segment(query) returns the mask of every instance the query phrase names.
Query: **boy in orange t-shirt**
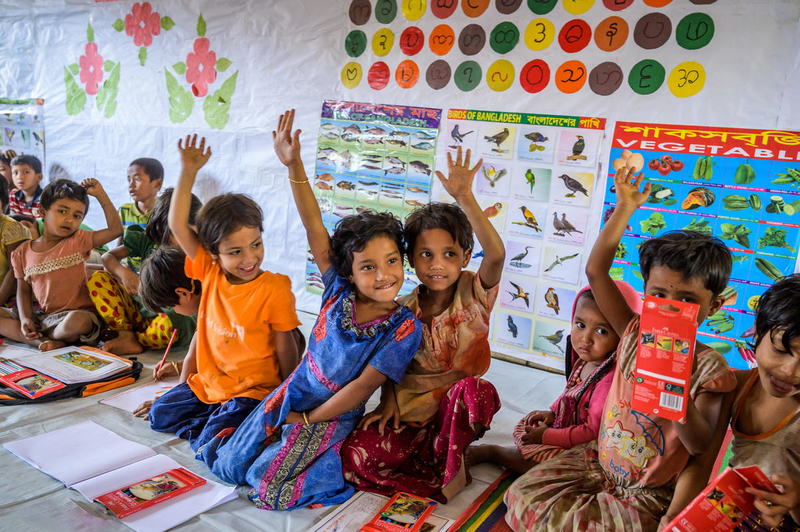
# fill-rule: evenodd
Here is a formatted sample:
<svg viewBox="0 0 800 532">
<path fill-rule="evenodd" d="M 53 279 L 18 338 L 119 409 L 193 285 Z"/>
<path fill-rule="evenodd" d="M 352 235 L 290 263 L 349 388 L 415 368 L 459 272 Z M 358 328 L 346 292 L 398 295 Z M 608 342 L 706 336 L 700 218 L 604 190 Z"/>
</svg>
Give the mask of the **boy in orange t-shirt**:
<svg viewBox="0 0 800 532">
<path fill-rule="evenodd" d="M 253 200 L 241 194 L 225 194 L 212 198 L 197 215 L 197 232 L 188 223 L 191 189 L 198 171 L 209 159 L 211 151 L 205 149 L 205 139 L 196 147 L 196 137 L 187 137 L 185 146 L 179 145 L 182 162 L 182 171 L 170 205 L 169 226 L 176 240 L 187 256 L 185 274 L 201 282 L 203 288 L 198 312 L 195 354 L 184 361 L 183 374 L 189 374 L 187 381 L 178 385 L 153 403 L 149 415 L 152 429 L 161 432 L 173 432 L 187 439 L 195 452 L 221 432 L 235 430 L 251 411 L 293 371 L 299 360 L 297 345 L 292 331 L 299 325 L 289 277 L 262 271 L 260 267 L 263 257 L 261 210 Z"/>
</svg>

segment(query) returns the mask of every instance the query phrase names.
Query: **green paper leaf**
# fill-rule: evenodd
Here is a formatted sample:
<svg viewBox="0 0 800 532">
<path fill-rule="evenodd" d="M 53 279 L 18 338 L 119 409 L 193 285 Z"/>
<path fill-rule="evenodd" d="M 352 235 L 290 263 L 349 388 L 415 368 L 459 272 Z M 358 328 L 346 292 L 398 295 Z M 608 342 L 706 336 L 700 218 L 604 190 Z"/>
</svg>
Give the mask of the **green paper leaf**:
<svg viewBox="0 0 800 532">
<path fill-rule="evenodd" d="M 105 72 L 110 72 L 114 68 L 115 64 L 113 61 L 107 60 L 104 63 L 103 67 Z"/>
<path fill-rule="evenodd" d="M 223 83 L 220 88 L 211 95 L 207 96 L 204 101 L 203 106 L 206 121 L 213 129 L 223 129 L 226 125 L 229 119 L 229 111 L 231 104 L 231 100 L 235 90 L 238 73 L 238 69 L 234 74 Z"/>
<path fill-rule="evenodd" d="M 122 32 L 124 29 L 124 23 L 122 19 L 116 19 L 116 20 L 112 25 L 113 28 L 118 32 Z"/>
<path fill-rule="evenodd" d="M 174 76 L 165 68 L 166 82 L 167 88 L 170 96 L 169 100 L 170 106 L 169 116 L 172 123 L 180 123 L 186 120 L 192 114 L 194 103 L 194 98 L 190 91 L 184 90 Z"/>
<path fill-rule="evenodd" d="M 87 26 L 87 39 L 89 43 L 94 42 L 94 31 L 90 23 L 88 23 Z"/>
<path fill-rule="evenodd" d="M 144 66 L 147 59 L 147 49 L 145 46 L 141 46 L 138 55 L 139 61 L 141 66 Z"/>
<path fill-rule="evenodd" d="M 227 70 L 233 62 L 226 58 L 221 58 L 217 60 L 216 64 L 216 68 L 218 72 L 223 72 Z"/>
<path fill-rule="evenodd" d="M 200 14 L 198 19 L 197 26 L 197 33 L 199 37 L 204 37 L 206 33 L 206 23 L 202 15 L 203 14 Z"/>
<path fill-rule="evenodd" d="M 102 111 L 103 107 L 106 102 L 108 94 L 102 85 L 98 90 L 96 97 L 96 103 L 98 110 Z"/>
<path fill-rule="evenodd" d="M 66 108 L 68 115 L 74 116 L 80 113 L 85 107 L 87 97 L 85 92 L 75 81 L 73 76 L 65 66 L 64 71 L 66 90 Z"/>
<path fill-rule="evenodd" d="M 116 99 L 110 101 L 109 102 L 106 107 L 106 109 L 104 115 L 107 119 L 110 119 L 114 114 L 116 110 L 117 104 L 117 103 Z"/>
<path fill-rule="evenodd" d="M 103 87 L 105 93 L 106 103 L 104 115 L 108 120 L 114 115 L 117 105 L 116 99 L 118 94 L 118 89 L 120 78 L 121 61 L 114 66 L 108 79 L 104 82 Z"/>
<path fill-rule="evenodd" d="M 175 24 L 173 20 L 169 17 L 165 16 L 161 18 L 161 26 L 165 31 L 169 31 Z"/>
<path fill-rule="evenodd" d="M 185 63 L 183 62 L 178 62 L 173 65 L 173 68 L 178 75 L 182 76 L 185 74 L 187 67 Z"/>
<path fill-rule="evenodd" d="M 72 63 L 74 64 L 71 64 L 67 67 L 72 74 L 74 75 L 78 75 L 80 70 L 80 66 L 76 63 Z"/>
</svg>

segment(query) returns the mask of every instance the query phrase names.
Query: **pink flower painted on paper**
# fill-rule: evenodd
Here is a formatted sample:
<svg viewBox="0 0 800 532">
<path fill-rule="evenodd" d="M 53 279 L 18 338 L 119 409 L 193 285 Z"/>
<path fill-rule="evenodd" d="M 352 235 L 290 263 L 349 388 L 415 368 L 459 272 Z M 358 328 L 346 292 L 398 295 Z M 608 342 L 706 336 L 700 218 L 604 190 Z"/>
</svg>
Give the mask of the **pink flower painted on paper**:
<svg viewBox="0 0 800 532">
<path fill-rule="evenodd" d="M 194 40 L 194 52 L 190 52 L 187 56 L 186 63 L 187 68 L 185 76 L 187 82 L 192 84 L 192 92 L 197 97 L 202 97 L 206 96 L 208 89 L 207 85 L 214 82 L 217 74 L 216 69 L 216 52 L 209 50 L 210 44 L 207 38 L 201 37 Z"/>
<path fill-rule="evenodd" d="M 124 23 L 125 25 L 125 31 L 128 36 L 133 36 L 135 45 L 148 47 L 152 44 L 154 35 L 159 35 L 161 30 L 161 18 L 159 13 L 152 11 L 151 3 L 145 2 L 143 4 L 135 3 L 130 14 L 126 15 Z"/>
<path fill-rule="evenodd" d="M 85 55 L 82 55 L 79 60 L 80 70 L 80 79 L 81 83 L 85 84 L 85 90 L 88 95 L 96 95 L 98 90 L 98 85 L 103 79 L 104 74 L 103 69 L 103 58 L 98 53 L 97 43 L 91 42 L 86 44 L 85 51 Z"/>
</svg>

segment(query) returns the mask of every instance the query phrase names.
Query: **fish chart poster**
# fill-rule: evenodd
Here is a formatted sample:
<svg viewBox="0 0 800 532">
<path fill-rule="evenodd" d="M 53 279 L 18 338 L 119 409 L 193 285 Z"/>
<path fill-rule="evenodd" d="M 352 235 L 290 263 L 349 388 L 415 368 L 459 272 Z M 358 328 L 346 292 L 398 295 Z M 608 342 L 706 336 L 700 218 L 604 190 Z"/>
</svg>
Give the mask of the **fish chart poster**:
<svg viewBox="0 0 800 532">
<path fill-rule="evenodd" d="M 2 132 L 0 139 L 0 152 L 12 150 L 19 154 L 27 154 L 36 156 L 42 163 L 43 168 L 46 168 L 45 161 L 44 112 L 44 99 L 24 99 L 20 100 L 0 98 L 0 128 Z"/>
<path fill-rule="evenodd" d="M 590 211 L 598 184 L 597 171 L 606 121 L 602 118 L 495 112 L 490 111 L 451 109 L 442 135 L 439 168 L 446 168 L 446 152 L 454 155 L 459 147 L 471 150 L 473 163 L 483 159 L 474 184 L 476 199 L 503 239 L 506 250 L 506 259 L 498 299 L 493 312 L 493 325 L 490 339 L 493 351 L 520 361 L 563 371 L 566 338 L 570 332 L 571 308 L 579 287 L 583 263 L 591 243 L 588 232 Z M 483 254 L 476 240 L 471 269 L 479 267 Z M 444 201 L 452 201 L 438 182 L 434 198 Z"/>
<path fill-rule="evenodd" d="M 719 237 L 729 248 L 733 257 L 733 265 L 729 283 L 723 294 L 726 298 L 723 308 L 700 326 L 698 339 L 726 356 L 731 367 L 740 369 L 756 366 L 752 353 L 755 310 L 758 299 L 768 287 L 784 276 L 795 272 L 800 244 L 800 136 L 799 132 L 649 124 L 618 122 L 613 136 L 603 210 L 603 224 L 607 221 L 615 206 L 612 172 L 623 166 L 642 168 L 646 179 L 652 183 L 650 195 L 645 204 L 631 220 L 616 254 L 611 273 L 613 278 L 626 280 L 642 294 L 643 284 L 639 266 L 639 248 L 643 242 L 675 229 L 693 230 Z"/>
<path fill-rule="evenodd" d="M 322 106 L 313 187 L 325 224 L 331 234 L 338 221 L 345 217 L 369 209 L 392 213 L 403 221 L 415 208 L 430 203 L 432 181 L 435 169 L 435 157 L 442 109 L 335 101 L 325 101 Z M 313 293 L 322 294 L 321 273 L 308 252 L 306 263 L 306 288 Z M 409 292 L 419 283 L 412 269 L 406 264 L 406 277 L 400 296 Z"/>
</svg>

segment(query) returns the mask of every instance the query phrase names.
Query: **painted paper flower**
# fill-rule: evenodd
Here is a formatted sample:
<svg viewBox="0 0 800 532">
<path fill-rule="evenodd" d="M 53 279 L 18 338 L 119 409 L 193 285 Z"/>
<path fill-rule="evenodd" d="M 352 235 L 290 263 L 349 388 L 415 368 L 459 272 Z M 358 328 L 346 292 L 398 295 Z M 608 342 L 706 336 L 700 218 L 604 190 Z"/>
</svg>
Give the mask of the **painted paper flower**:
<svg viewBox="0 0 800 532">
<path fill-rule="evenodd" d="M 190 52 L 187 56 L 186 63 L 186 81 L 192 84 L 192 91 L 195 97 L 203 97 L 207 95 L 208 89 L 207 85 L 214 82 L 217 74 L 216 67 L 216 52 L 209 50 L 210 44 L 207 38 L 201 37 L 194 40 L 194 52 Z"/>
<path fill-rule="evenodd" d="M 85 84 L 85 90 L 88 95 L 96 95 L 98 90 L 98 85 L 103 79 L 104 74 L 103 69 L 103 58 L 98 53 L 97 45 L 93 42 L 88 42 L 85 48 L 85 55 L 82 55 L 79 60 L 80 70 L 80 79 L 81 83 Z"/>
<path fill-rule="evenodd" d="M 124 23 L 125 27 L 125 31 L 128 36 L 133 36 L 135 46 L 149 46 L 152 44 L 154 35 L 159 35 L 161 30 L 161 18 L 159 13 L 153 11 L 149 1 L 142 3 L 135 3 L 130 14 L 126 15 Z"/>
</svg>

